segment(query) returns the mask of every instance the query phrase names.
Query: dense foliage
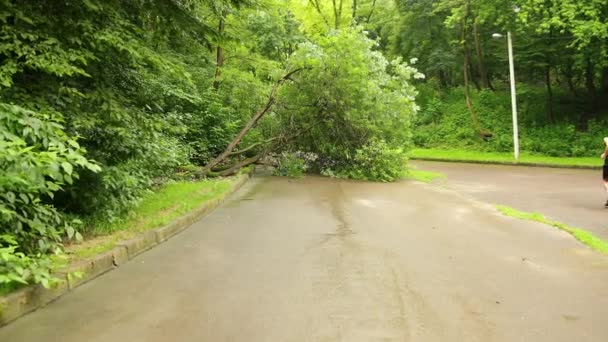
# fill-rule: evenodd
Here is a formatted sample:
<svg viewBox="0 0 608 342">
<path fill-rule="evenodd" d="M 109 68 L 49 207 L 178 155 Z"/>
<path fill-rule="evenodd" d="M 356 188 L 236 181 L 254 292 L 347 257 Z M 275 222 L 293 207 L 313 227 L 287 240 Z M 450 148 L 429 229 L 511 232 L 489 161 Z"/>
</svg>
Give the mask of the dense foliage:
<svg viewBox="0 0 608 342">
<path fill-rule="evenodd" d="M 415 124 L 416 142 L 427 147 L 464 147 L 481 150 L 501 151 L 510 149 L 511 144 L 509 82 L 506 36 L 507 30 L 513 34 L 515 69 L 520 111 L 522 150 L 562 156 L 597 155 L 597 150 L 602 148 L 601 138 L 608 133 L 602 129 L 608 118 L 608 1 L 538 0 L 397 0 L 386 5 L 394 10 L 369 24 L 369 29 L 383 38 L 382 48 L 386 55 L 419 57 L 417 67 L 427 76 L 426 89 L 419 98 L 423 114 Z M 502 33 L 503 39 L 493 39 L 493 33 Z"/>
<path fill-rule="evenodd" d="M 438 91 L 428 87 L 421 87 L 421 100 L 419 104 L 422 108 L 414 123 L 414 144 L 419 147 L 430 148 L 478 150 L 490 152 L 508 152 L 513 151 L 510 93 L 503 91 L 483 90 L 472 95 L 479 121 L 483 126 L 491 129 L 493 136 L 487 140 L 480 139 L 479 134 L 471 123 L 470 114 L 463 100 L 464 94 L 463 88 L 456 88 L 449 91 Z M 587 104 L 577 100 L 565 92 L 558 93 L 563 102 L 554 105 L 554 114 L 557 119 L 555 123 L 548 123 L 545 115 L 547 103 L 544 88 L 521 85 L 518 91 L 520 149 L 524 151 L 552 156 L 570 157 L 591 156 L 597 157 L 603 150 L 603 138 L 608 133 L 606 123 L 597 119 L 588 121 L 586 130 L 578 129 L 572 113 L 579 113 Z"/>
<path fill-rule="evenodd" d="M 284 89 L 283 96 L 288 99 L 288 105 L 277 112 L 283 125 L 294 131 L 305 131 L 290 147 L 319 155 L 312 167 L 321 172 L 344 177 L 389 181 L 397 180 L 405 168 L 406 151 L 411 144 L 410 121 L 417 109 L 414 102 L 415 90 L 409 82 L 412 77 L 423 77 L 415 69 L 398 59 L 389 63 L 381 53 L 372 49 L 375 43 L 357 29 L 344 29 L 316 38 L 314 42 L 304 43 L 289 61 L 295 66 L 310 69 L 298 75 L 297 81 Z M 371 171 L 371 164 L 382 171 L 377 172 Z"/>
</svg>

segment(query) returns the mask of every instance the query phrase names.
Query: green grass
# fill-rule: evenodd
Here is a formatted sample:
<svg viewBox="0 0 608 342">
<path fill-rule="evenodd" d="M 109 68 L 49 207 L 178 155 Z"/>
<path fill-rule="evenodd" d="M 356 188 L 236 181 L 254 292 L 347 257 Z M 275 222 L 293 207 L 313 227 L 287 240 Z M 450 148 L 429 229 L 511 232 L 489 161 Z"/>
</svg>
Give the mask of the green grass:
<svg viewBox="0 0 608 342">
<path fill-rule="evenodd" d="M 447 177 L 442 173 L 420 170 L 415 169 L 411 169 L 407 171 L 405 178 L 427 183 L 429 183 L 435 180 L 436 179 L 444 179 Z"/>
<path fill-rule="evenodd" d="M 108 238 L 103 238 L 97 239 L 91 244 L 84 245 L 78 246 L 72 251 L 73 255 L 80 259 L 86 259 L 113 249 L 116 245 L 116 244 L 120 239 L 118 235 L 116 236 L 108 236 Z"/>
<path fill-rule="evenodd" d="M 422 158 L 450 161 L 462 161 L 492 163 L 503 163 L 516 164 L 512 153 L 508 152 L 483 152 L 464 150 L 449 150 L 427 149 L 415 149 L 411 151 L 410 155 L 411 159 Z M 551 166 L 592 167 L 601 167 L 603 162 L 600 158 L 588 157 L 554 157 L 530 154 L 524 152 L 520 156 L 518 164 L 534 164 Z"/>
<path fill-rule="evenodd" d="M 168 184 L 156 191 L 145 196 L 138 207 L 136 208 L 127 220 L 109 223 L 107 222 L 96 222 L 92 228 L 93 233 L 106 233 L 121 230 L 125 230 L 141 232 L 161 226 L 201 205 L 203 203 L 218 198 L 231 188 L 232 179 L 209 179 L 195 182 L 177 182 Z"/>
<path fill-rule="evenodd" d="M 81 244 L 68 247 L 71 255 L 77 258 L 87 258 L 111 250 L 118 241 L 132 237 L 137 233 L 153 229 L 162 226 L 202 205 L 203 203 L 220 198 L 228 192 L 236 179 L 231 177 L 221 179 L 209 179 L 193 182 L 187 181 L 170 183 L 144 197 L 140 204 L 127 219 L 109 222 L 98 221 L 90 223 L 89 230 L 92 235 Z"/>
<path fill-rule="evenodd" d="M 602 239 L 587 231 L 580 228 L 572 227 L 565 224 L 548 219 L 544 215 L 537 213 L 524 212 L 507 206 L 497 206 L 497 209 L 503 214 L 507 216 L 525 220 L 529 220 L 538 222 L 549 225 L 569 233 L 578 240 L 592 249 L 608 255 L 608 241 Z"/>
</svg>

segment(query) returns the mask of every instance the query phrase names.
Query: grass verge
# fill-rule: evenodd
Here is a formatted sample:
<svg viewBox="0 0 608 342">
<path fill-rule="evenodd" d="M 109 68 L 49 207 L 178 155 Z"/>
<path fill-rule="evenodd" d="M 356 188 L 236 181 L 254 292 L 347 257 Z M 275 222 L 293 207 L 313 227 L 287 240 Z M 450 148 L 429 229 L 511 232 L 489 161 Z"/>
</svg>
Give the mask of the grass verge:
<svg viewBox="0 0 608 342">
<path fill-rule="evenodd" d="M 230 190 L 236 178 L 220 178 L 216 179 L 207 179 L 193 182 L 189 181 L 174 182 L 165 185 L 159 189 L 145 196 L 137 208 L 136 207 L 128 218 L 111 222 L 96 221 L 91 223 L 89 230 L 91 233 L 83 243 L 68 246 L 66 250 L 71 259 L 84 259 L 113 249 L 117 242 L 134 237 L 139 233 L 163 226 L 207 202 L 221 197 Z"/>
<path fill-rule="evenodd" d="M 592 249 L 600 252 L 608 256 L 608 241 L 602 239 L 587 231 L 580 228 L 572 227 L 562 223 L 548 219 L 543 214 L 520 211 L 511 207 L 499 205 L 497 208 L 501 213 L 507 216 L 525 220 L 529 220 L 538 222 L 549 225 L 569 233 L 578 240 Z"/>
<path fill-rule="evenodd" d="M 530 154 L 525 152 L 521 154 L 518 162 L 515 161 L 512 153 L 508 152 L 483 152 L 464 150 L 449 150 L 427 149 L 415 149 L 410 152 L 411 159 L 426 159 L 450 161 L 513 164 L 534 165 L 555 166 L 568 167 L 601 168 L 602 162 L 600 158 L 588 157 L 554 157 Z"/>
<path fill-rule="evenodd" d="M 409 169 L 411 170 L 408 170 L 404 178 L 409 179 L 410 179 L 422 182 L 429 183 L 435 180 L 436 179 L 445 179 L 446 177 L 445 175 L 441 173 L 421 170 L 413 169 Z"/>
</svg>

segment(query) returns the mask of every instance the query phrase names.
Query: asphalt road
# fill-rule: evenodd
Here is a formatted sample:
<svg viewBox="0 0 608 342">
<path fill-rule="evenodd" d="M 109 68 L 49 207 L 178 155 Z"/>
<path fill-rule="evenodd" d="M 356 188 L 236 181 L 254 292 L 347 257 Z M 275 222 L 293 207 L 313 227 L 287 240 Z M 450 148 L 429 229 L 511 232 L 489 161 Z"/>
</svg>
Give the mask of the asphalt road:
<svg viewBox="0 0 608 342">
<path fill-rule="evenodd" d="M 419 169 L 440 172 L 447 176 L 446 185 L 450 188 L 488 203 L 507 205 L 523 211 L 538 212 L 554 220 L 591 231 L 598 236 L 608 240 L 608 209 L 603 207 L 608 198 L 602 182 L 602 170 L 567 169 L 454 163 L 413 161 L 412 164 Z"/>
<path fill-rule="evenodd" d="M 396 184 L 365 183 L 311 177 L 293 181 L 283 178 L 254 178 L 227 203 L 188 230 L 126 264 L 82 286 L 52 304 L 0 330 L 0 342 L 53 341 L 196 341 L 291 342 L 309 341 L 449 341 L 528 341 L 535 342 L 608 341 L 608 257 L 591 251 L 563 232 L 537 223 L 515 220 L 498 214 L 493 208 L 447 188 L 407 181 Z"/>
</svg>

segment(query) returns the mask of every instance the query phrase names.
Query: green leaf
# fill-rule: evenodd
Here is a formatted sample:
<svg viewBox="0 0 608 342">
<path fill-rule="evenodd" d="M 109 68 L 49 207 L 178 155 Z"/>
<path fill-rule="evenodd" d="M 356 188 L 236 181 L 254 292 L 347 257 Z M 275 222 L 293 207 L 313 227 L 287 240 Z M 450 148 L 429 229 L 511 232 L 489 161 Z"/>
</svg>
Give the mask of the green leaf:
<svg viewBox="0 0 608 342">
<path fill-rule="evenodd" d="M 75 229 L 73 227 L 69 226 L 66 228 L 66 232 L 69 239 L 72 239 L 74 237 L 75 233 Z"/>
<path fill-rule="evenodd" d="M 73 165 L 67 162 L 62 162 L 61 165 L 62 167 L 68 175 L 71 175 L 73 171 Z"/>
<path fill-rule="evenodd" d="M 15 199 L 16 199 L 16 195 L 12 192 L 11 193 L 10 191 L 5 194 L 5 198 L 10 202 L 8 203 L 14 203 Z"/>
<path fill-rule="evenodd" d="M 20 193 L 19 196 L 21 199 L 25 204 L 29 204 L 30 200 L 28 196 L 24 193 Z"/>
</svg>

